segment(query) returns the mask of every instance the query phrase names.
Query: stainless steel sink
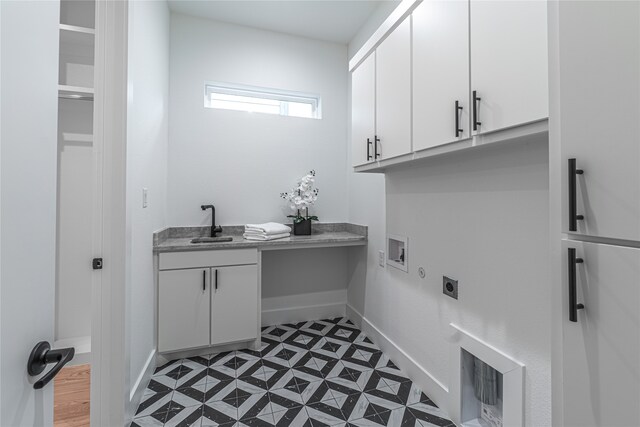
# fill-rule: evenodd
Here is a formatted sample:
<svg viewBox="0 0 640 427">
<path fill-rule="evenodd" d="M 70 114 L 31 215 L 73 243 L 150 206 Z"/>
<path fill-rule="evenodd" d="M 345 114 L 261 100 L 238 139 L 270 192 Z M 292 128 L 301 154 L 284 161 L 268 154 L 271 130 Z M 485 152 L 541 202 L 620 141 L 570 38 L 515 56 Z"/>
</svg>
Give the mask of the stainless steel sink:
<svg viewBox="0 0 640 427">
<path fill-rule="evenodd" d="M 201 237 L 195 238 L 191 240 L 191 243 L 197 244 L 198 243 L 208 243 L 225 242 L 229 242 L 233 240 L 234 239 L 230 236 L 227 236 L 223 237 Z"/>
</svg>

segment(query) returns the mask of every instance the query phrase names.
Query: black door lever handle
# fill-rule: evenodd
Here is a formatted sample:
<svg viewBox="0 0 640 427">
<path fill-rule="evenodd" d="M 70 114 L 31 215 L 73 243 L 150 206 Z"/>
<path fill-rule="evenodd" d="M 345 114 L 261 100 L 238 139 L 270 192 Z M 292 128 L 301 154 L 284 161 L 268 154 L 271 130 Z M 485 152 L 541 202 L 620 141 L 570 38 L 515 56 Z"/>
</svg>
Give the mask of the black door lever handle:
<svg viewBox="0 0 640 427">
<path fill-rule="evenodd" d="M 43 372 L 47 364 L 55 363 L 54 367 L 41 378 L 33 384 L 33 389 L 40 389 L 50 382 L 67 363 L 72 360 L 75 354 L 74 347 L 52 350 L 50 344 L 45 341 L 40 341 L 33 349 L 28 359 L 27 370 L 30 376 L 36 376 Z"/>
</svg>

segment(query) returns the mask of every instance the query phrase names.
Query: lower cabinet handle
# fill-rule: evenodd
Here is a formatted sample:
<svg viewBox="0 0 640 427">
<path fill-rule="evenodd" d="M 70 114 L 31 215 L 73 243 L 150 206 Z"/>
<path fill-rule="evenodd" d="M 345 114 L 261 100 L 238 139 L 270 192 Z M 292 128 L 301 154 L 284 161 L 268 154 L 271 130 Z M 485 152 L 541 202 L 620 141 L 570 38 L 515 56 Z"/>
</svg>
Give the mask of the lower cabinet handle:
<svg viewBox="0 0 640 427">
<path fill-rule="evenodd" d="M 202 288 L 203 294 L 206 290 L 206 270 L 203 270 L 203 277 Z"/>
<path fill-rule="evenodd" d="M 583 304 L 577 302 L 576 268 L 578 264 L 583 263 L 583 259 L 576 257 L 576 248 L 568 248 L 568 280 L 569 302 L 569 320 L 572 322 L 577 322 L 577 310 L 585 308 Z"/>
<path fill-rule="evenodd" d="M 481 99 L 481 98 L 477 96 L 477 91 L 474 90 L 473 93 L 473 130 L 477 132 L 479 125 L 480 127 L 481 123 L 479 120 L 478 101 L 482 100 Z"/>
<path fill-rule="evenodd" d="M 216 269 L 214 274 L 215 278 L 215 289 L 217 292 L 218 288 L 218 270 Z"/>
<path fill-rule="evenodd" d="M 378 150 L 378 144 L 380 141 L 380 139 L 375 134 L 374 141 L 374 155 L 375 159 L 379 158 L 381 155 L 379 151 Z"/>
<path fill-rule="evenodd" d="M 367 161 L 372 159 L 372 157 L 370 153 L 370 149 L 372 144 L 372 140 L 371 142 L 370 138 L 367 138 Z"/>
<path fill-rule="evenodd" d="M 459 114 L 463 109 L 463 107 L 459 105 L 459 101 L 457 99 L 455 102 L 455 136 L 458 138 L 463 131 L 464 130 L 460 128 L 459 119 Z"/>
</svg>

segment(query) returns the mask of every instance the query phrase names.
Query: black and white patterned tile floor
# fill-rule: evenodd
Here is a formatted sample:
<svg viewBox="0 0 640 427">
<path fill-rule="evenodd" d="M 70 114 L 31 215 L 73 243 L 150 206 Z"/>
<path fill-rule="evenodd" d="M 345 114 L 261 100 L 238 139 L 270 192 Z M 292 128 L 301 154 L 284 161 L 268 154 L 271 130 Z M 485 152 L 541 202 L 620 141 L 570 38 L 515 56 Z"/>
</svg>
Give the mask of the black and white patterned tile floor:
<svg viewBox="0 0 640 427">
<path fill-rule="evenodd" d="M 232 427 L 255 426 L 259 427 L 280 426 L 300 427 L 335 426 L 449 426 L 454 425 L 420 389 L 408 379 L 384 353 L 346 318 L 339 318 L 267 327 L 262 330 L 262 347 L 260 351 L 242 350 L 176 360 L 157 368 L 144 395 L 131 426 L 215 426 Z"/>
</svg>

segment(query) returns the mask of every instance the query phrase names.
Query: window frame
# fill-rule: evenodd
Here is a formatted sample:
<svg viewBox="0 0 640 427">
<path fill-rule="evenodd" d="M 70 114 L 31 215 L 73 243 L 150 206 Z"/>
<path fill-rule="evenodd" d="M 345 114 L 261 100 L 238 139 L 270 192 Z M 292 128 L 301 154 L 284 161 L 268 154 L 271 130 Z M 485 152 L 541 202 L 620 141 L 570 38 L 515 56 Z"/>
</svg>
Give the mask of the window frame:
<svg viewBox="0 0 640 427">
<path fill-rule="evenodd" d="M 322 101 L 320 95 L 286 90 L 237 84 L 209 81 L 204 81 L 204 107 L 213 109 L 243 112 L 257 113 L 307 119 L 322 119 Z M 211 93 L 235 96 L 275 101 L 280 103 L 280 112 L 276 113 L 219 107 L 211 105 Z M 310 105 L 312 109 L 312 115 L 308 116 L 290 115 L 288 108 L 290 103 L 296 103 Z"/>
</svg>

